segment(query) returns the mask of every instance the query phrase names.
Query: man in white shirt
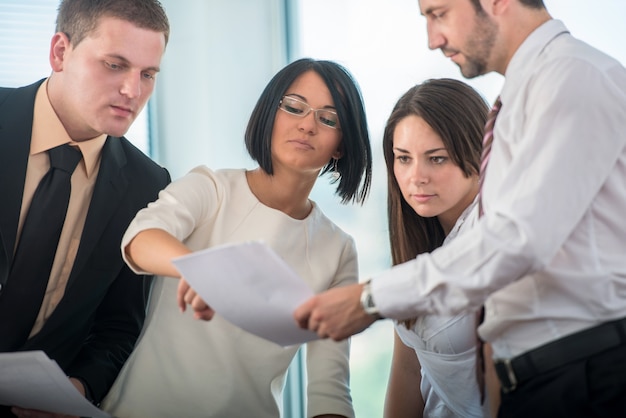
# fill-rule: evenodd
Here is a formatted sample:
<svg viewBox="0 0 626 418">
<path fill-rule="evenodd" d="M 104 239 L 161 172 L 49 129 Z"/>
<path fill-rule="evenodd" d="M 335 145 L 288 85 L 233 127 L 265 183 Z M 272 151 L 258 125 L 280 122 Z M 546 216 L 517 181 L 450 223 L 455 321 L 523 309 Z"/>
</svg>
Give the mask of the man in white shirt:
<svg viewBox="0 0 626 418">
<path fill-rule="evenodd" d="M 426 17 L 430 49 L 439 49 L 459 66 L 464 77 L 472 78 L 495 70 L 507 78 L 500 96 L 502 107 L 496 121 L 493 142 L 481 194 L 485 214 L 475 228 L 451 244 L 397 266 L 364 284 L 330 290 L 309 300 L 294 313 L 300 325 L 337 340 L 359 332 L 381 317 L 401 319 L 432 313 L 448 314 L 485 307 L 485 319 L 478 331 L 483 339 L 491 343 L 503 393 L 499 417 L 626 417 L 626 171 L 626 70 L 619 62 L 571 36 L 562 22 L 552 19 L 541 0 L 419 0 L 421 13 Z"/>
</svg>

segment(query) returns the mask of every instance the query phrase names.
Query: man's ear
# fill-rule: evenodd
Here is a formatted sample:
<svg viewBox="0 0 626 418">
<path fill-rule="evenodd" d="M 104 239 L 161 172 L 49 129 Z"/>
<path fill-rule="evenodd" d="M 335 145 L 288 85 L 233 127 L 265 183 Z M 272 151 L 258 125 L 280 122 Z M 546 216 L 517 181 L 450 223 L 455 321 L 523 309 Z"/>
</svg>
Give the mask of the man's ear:
<svg viewBox="0 0 626 418">
<path fill-rule="evenodd" d="M 49 55 L 50 64 L 54 72 L 59 72 L 63 70 L 63 66 L 65 57 L 70 48 L 71 48 L 69 39 L 65 33 L 58 32 L 54 34 L 51 40 L 50 51 L 50 57 Z"/>
<path fill-rule="evenodd" d="M 490 16 L 494 16 L 502 14 L 509 6 L 511 2 L 517 0 L 481 0 L 480 2 L 482 6 L 484 11 Z"/>
</svg>

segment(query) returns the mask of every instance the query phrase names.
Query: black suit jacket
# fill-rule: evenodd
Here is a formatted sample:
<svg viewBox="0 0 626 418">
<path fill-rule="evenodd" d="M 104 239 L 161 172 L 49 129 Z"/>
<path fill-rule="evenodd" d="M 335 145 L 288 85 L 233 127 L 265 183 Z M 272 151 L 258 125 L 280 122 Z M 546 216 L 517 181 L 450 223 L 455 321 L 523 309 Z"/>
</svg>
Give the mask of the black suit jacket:
<svg viewBox="0 0 626 418">
<path fill-rule="evenodd" d="M 95 401 L 99 402 L 106 394 L 134 346 L 144 321 L 147 295 L 151 278 L 137 276 L 124 264 L 120 250 L 121 237 L 137 211 L 156 199 L 159 191 L 169 183 L 170 176 L 166 169 L 156 164 L 124 138 L 108 137 L 103 148 L 100 167 L 76 259 L 69 278 L 64 296 L 39 333 L 24 343 L 20 350 L 42 350 L 59 364 L 67 375 L 80 378 L 86 382 Z M 12 263 L 30 145 L 35 94 L 43 79 L 36 83 L 22 88 L 0 88 L 0 228 L 0 285 L 5 283 Z M 5 322 L 11 318 L 0 318 Z"/>
</svg>

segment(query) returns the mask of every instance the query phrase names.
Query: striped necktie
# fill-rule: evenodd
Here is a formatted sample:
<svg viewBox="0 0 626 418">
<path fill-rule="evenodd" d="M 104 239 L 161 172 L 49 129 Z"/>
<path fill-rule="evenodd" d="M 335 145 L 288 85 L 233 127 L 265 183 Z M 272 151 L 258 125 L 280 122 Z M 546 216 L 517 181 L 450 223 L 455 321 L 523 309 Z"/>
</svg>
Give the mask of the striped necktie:
<svg viewBox="0 0 626 418">
<path fill-rule="evenodd" d="M 502 104 L 499 96 L 498 96 L 488 115 L 487 120 L 484 127 L 483 148 L 481 156 L 481 163 L 479 175 L 479 217 L 483 217 L 482 196 L 482 190 L 487 164 L 489 160 L 491 148 L 494 137 L 494 128 L 496 118 L 501 108 Z M 477 380 L 479 387 L 481 399 L 481 404 L 484 402 L 486 389 L 485 384 L 485 369 L 484 346 L 484 342 L 480 337 L 476 329 L 477 347 L 477 361 L 476 368 Z M 477 313 L 476 328 L 483 322 L 485 311 L 483 305 Z"/>
<path fill-rule="evenodd" d="M 482 195 L 482 191 L 487 165 L 489 160 L 494 133 L 495 120 L 501 108 L 502 104 L 499 96 L 498 96 L 488 115 L 484 129 L 483 144 L 483 148 L 481 156 L 481 163 L 479 175 L 479 216 L 483 216 Z"/>
</svg>

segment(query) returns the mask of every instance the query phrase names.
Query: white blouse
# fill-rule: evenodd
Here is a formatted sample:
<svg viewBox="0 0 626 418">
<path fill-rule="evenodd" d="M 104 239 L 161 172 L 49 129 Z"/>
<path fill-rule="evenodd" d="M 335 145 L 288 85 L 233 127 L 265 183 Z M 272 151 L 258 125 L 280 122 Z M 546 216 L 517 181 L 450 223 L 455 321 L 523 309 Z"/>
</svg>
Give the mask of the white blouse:
<svg viewBox="0 0 626 418">
<path fill-rule="evenodd" d="M 244 331 L 217 315 L 210 321 L 194 320 L 190 309 L 183 315 L 176 304 L 177 279 L 157 276 L 152 292 L 144 329 L 136 347 L 103 403 L 103 409 L 119 418 L 198 417 L 239 417 L 273 418 L 281 416 L 282 393 L 287 369 L 299 346 L 283 347 Z M 298 220 L 260 203 L 249 189 L 244 170 L 226 170 L 212 171 L 205 167 L 198 167 L 160 193 L 158 200 L 139 212 L 129 227 L 122 241 L 123 249 L 139 231 L 151 228 L 164 229 L 183 241 L 193 251 L 217 245 L 261 239 L 271 247 L 317 292 L 333 287 L 356 282 L 358 275 L 357 256 L 353 239 L 326 218 L 316 204 L 307 219 Z M 349 341 L 316 340 L 307 344 L 307 415 L 336 414 L 354 417 L 349 388 Z"/>
<path fill-rule="evenodd" d="M 476 378 L 476 313 L 463 313 L 451 316 L 439 315 L 426 315 L 418 317 L 413 327 L 409 329 L 402 323 L 395 323 L 396 332 L 405 345 L 414 349 L 420 362 L 422 379 L 420 389 L 425 404 L 424 411 L 424 418 L 482 418 L 488 416 L 488 401 L 481 407 L 480 394 Z M 446 245 L 472 226 L 478 219 L 477 199 L 472 204 L 465 209 L 446 238 L 443 245 Z"/>
</svg>

